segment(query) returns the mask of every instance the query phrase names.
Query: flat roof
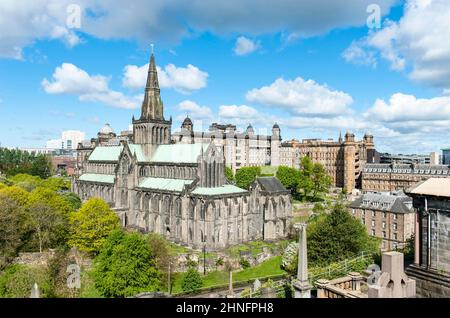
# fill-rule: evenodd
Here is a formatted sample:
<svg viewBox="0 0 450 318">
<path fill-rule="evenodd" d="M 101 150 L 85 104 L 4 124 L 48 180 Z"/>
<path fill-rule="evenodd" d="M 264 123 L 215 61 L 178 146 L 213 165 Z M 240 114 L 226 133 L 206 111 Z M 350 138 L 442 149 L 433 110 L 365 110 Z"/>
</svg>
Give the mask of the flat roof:
<svg viewBox="0 0 450 318">
<path fill-rule="evenodd" d="M 414 194 L 435 196 L 450 197 L 450 178 L 431 178 L 423 182 L 407 191 L 407 193 Z"/>
</svg>

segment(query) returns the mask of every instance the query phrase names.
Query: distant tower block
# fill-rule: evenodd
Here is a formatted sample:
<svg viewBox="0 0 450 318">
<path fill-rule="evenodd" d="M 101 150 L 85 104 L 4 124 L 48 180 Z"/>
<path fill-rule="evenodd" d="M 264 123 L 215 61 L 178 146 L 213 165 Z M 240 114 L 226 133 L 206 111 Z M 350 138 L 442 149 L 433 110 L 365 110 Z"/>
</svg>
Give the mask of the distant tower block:
<svg viewBox="0 0 450 318">
<path fill-rule="evenodd" d="M 306 223 L 295 224 L 297 229 L 298 227 L 299 232 L 299 252 L 298 263 L 297 278 L 294 283 L 295 293 L 295 298 L 308 298 L 312 297 L 310 292 L 311 288 L 308 279 L 307 249 L 306 227 Z"/>
<path fill-rule="evenodd" d="M 415 280 L 408 278 L 404 271 L 404 265 L 403 254 L 398 252 L 392 251 L 394 252 L 387 252 L 382 254 L 382 273 L 375 285 L 370 285 L 368 291 L 368 298 L 410 298 L 415 297 L 416 291 L 416 284 Z"/>
</svg>

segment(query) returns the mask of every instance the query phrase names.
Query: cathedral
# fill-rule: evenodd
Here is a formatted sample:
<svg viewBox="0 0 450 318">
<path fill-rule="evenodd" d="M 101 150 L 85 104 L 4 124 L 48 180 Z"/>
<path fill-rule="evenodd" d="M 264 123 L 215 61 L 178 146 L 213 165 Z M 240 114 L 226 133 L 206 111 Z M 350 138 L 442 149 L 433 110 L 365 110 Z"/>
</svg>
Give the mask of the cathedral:
<svg viewBox="0 0 450 318">
<path fill-rule="evenodd" d="M 78 144 L 77 172 L 73 184 L 73 191 L 77 193 L 83 201 L 93 197 L 99 197 L 106 201 L 118 215 L 124 227 L 132 228 L 145 232 L 157 232 L 173 242 L 193 248 L 206 248 L 214 250 L 253 240 L 276 240 L 286 236 L 292 216 L 292 208 L 290 192 L 274 177 L 258 177 L 247 191 L 228 182 L 225 176 L 225 160 L 223 151 L 211 141 L 207 143 L 173 143 L 171 131 L 172 119 L 165 120 L 155 60 L 152 52 L 150 60 L 144 98 L 139 119 L 132 118 L 133 131 L 124 138 L 117 138 L 109 125 L 103 128 L 96 139 Z"/>
</svg>

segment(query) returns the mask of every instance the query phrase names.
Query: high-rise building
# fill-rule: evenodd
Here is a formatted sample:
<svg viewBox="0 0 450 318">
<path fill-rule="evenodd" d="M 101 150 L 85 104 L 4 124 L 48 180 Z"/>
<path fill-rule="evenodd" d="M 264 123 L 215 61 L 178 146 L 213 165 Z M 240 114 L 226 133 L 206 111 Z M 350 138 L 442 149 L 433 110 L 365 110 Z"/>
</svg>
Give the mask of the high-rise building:
<svg viewBox="0 0 450 318">
<path fill-rule="evenodd" d="M 46 148 L 51 149 L 56 149 L 75 150 L 77 147 L 78 143 L 79 143 L 84 140 L 85 136 L 85 133 L 81 131 L 75 130 L 68 130 L 62 132 L 61 137 L 60 139 L 55 139 L 47 141 L 46 146 Z"/>
<path fill-rule="evenodd" d="M 442 149 L 442 164 L 446 165 L 450 165 L 450 148 L 446 148 Z"/>
</svg>

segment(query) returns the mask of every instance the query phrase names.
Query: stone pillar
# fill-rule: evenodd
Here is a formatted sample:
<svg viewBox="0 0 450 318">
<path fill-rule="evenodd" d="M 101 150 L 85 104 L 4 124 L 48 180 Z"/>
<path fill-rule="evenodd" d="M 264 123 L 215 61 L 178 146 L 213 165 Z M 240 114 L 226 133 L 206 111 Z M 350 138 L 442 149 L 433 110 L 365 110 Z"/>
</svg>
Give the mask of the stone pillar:
<svg viewBox="0 0 450 318">
<path fill-rule="evenodd" d="M 311 296 L 310 292 L 311 288 L 309 284 L 308 277 L 307 252 L 306 226 L 306 223 L 301 223 L 295 227 L 299 229 L 299 250 L 298 263 L 297 278 L 294 282 L 295 294 L 295 298 L 310 298 Z"/>
<path fill-rule="evenodd" d="M 326 290 L 326 287 L 329 283 L 330 282 L 326 279 L 320 279 L 316 281 L 317 294 L 317 298 L 327 298 L 325 290 Z"/>
<path fill-rule="evenodd" d="M 360 273 L 356 272 L 350 272 L 348 275 L 350 276 L 352 280 L 351 281 L 351 289 L 354 291 L 358 291 L 360 290 L 361 282 L 363 279 L 362 275 Z"/>
<path fill-rule="evenodd" d="M 417 211 L 415 214 L 415 222 L 414 241 L 414 264 L 419 265 L 420 263 L 420 222 L 419 224 L 420 213 Z"/>
</svg>

